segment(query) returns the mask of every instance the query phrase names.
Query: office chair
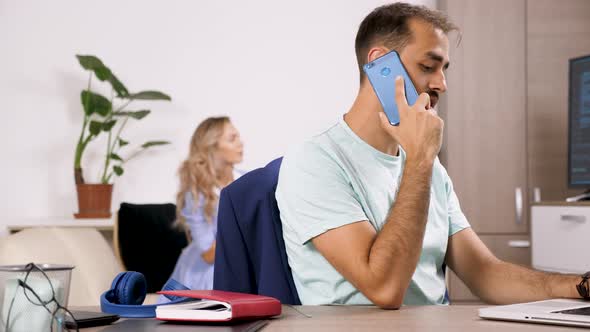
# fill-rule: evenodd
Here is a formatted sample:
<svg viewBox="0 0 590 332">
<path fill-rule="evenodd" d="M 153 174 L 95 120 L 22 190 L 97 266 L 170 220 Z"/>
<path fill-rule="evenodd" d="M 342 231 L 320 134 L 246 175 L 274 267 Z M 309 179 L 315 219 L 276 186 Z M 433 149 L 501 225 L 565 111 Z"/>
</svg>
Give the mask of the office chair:
<svg viewBox="0 0 590 332">
<path fill-rule="evenodd" d="M 178 258 L 183 248 L 187 246 L 188 241 L 184 230 L 173 227 L 176 215 L 176 204 L 139 204 L 121 203 L 115 225 L 114 238 L 114 247 L 122 264 L 126 270 L 140 272 L 145 276 L 147 283 L 147 292 L 152 293 L 160 290 L 172 273 Z"/>
<path fill-rule="evenodd" d="M 279 212 L 275 196 L 275 192 L 282 158 L 278 158 L 262 168 L 257 169 L 244 175 L 222 190 L 220 195 L 213 289 L 264 295 L 277 298 L 284 304 L 301 304 L 292 277 L 291 270 L 288 264 Z"/>
</svg>

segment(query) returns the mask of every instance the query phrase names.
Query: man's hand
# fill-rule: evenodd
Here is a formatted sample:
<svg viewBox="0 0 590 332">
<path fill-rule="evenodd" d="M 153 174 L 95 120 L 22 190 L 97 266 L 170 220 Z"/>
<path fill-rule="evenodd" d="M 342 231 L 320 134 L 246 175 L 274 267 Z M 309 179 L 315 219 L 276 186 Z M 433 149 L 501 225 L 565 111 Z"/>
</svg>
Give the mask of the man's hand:
<svg viewBox="0 0 590 332">
<path fill-rule="evenodd" d="M 412 106 L 408 106 L 405 96 L 405 89 L 402 76 L 398 76 L 395 81 L 396 101 L 400 118 L 400 124 L 397 126 L 392 126 L 383 112 L 379 113 L 381 126 L 386 132 L 402 146 L 406 153 L 408 160 L 415 161 L 419 163 L 423 161 L 431 162 L 435 159 L 439 152 L 441 147 L 444 123 L 443 121 L 430 106 L 430 99 L 428 93 L 421 93 L 416 103 Z"/>
</svg>

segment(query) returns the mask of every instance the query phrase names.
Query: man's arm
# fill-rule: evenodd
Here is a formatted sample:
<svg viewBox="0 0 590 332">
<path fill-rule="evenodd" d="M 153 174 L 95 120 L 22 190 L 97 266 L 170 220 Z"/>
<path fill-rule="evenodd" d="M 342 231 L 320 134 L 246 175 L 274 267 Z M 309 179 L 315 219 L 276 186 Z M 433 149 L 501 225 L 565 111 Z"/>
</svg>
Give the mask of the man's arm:
<svg viewBox="0 0 590 332">
<path fill-rule="evenodd" d="M 542 300 L 553 298 L 580 298 L 575 285 L 581 281 L 580 276 L 541 272 L 499 260 L 487 248 L 471 228 L 467 228 L 450 237 L 446 257 L 446 263 L 451 268 L 476 296 L 486 302 L 496 304 L 507 304 Z"/>
<path fill-rule="evenodd" d="M 406 150 L 406 162 L 402 179 L 396 200 L 390 210 L 384 227 L 378 234 L 368 221 L 358 222 L 330 230 L 312 239 L 313 244 L 338 272 L 365 295 L 370 301 L 383 308 L 396 309 L 401 306 L 406 291 L 420 257 L 428 212 L 433 164 L 440 147 L 442 136 L 442 120 L 434 113 L 426 109 L 429 104 L 428 94 L 422 94 L 412 108 L 406 104 L 403 80 L 396 80 L 396 99 L 400 115 L 400 125 L 396 127 L 390 125 L 384 114 L 380 114 L 382 128 Z"/>
<path fill-rule="evenodd" d="M 381 308 L 396 309 L 401 306 L 405 293 L 416 267 L 421 252 L 427 216 L 430 193 L 430 179 L 432 172 L 432 166 L 406 165 L 397 198 L 388 215 L 386 224 L 378 235 L 373 226 L 367 221 L 350 224 L 326 232 L 312 239 L 312 243 L 329 262 L 340 273 L 370 300 Z"/>
</svg>

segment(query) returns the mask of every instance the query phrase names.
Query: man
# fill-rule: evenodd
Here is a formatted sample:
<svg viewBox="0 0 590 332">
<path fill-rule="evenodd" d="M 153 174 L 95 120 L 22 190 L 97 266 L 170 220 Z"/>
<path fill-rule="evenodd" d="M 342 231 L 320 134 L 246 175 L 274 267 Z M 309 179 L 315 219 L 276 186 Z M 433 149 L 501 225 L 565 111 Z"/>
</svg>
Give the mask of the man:
<svg viewBox="0 0 590 332">
<path fill-rule="evenodd" d="M 497 304 L 532 301 L 557 297 L 580 298 L 576 287 L 583 279 L 578 276 L 543 273 L 501 261 L 491 253 L 472 230 L 461 210 L 450 179 L 437 157 L 441 146 L 443 123 L 434 109 L 440 95 L 446 91 L 445 72 L 449 65 L 449 42 L 447 34 L 456 28 L 442 13 L 420 6 L 397 3 L 377 8 L 364 19 L 359 28 L 356 39 L 356 52 L 361 79 L 358 95 L 350 109 L 339 123 L 286 155 L 282 164 L 276 196 L 280 210 L 287 253 L 296 287 L 303 304 L 375 304 L 382 308 L 395 309 L 404 304 L 446 304 L 443 264 L 448 266 L 484 301 Z M 400 126 L 390 125 L 375 94 L 362 69 L 363 65 L 391 51 L 397 51 L 420 96 L 412 107 L 405 101 L 403 80 L 396 80 L 396 100 L 400 115 Z"/>
</svg>

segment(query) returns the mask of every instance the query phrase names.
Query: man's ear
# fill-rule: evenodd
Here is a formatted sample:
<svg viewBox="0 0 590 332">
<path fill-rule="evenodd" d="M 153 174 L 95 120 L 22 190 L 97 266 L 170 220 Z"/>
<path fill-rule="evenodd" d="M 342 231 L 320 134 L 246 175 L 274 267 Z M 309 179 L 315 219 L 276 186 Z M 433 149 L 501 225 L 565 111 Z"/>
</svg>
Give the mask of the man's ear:
<svg viewBox="0 0 590 332">
<path fill-rule="evenodd" d="M 371 62 L 380 57 L 384 55 L 390 51 L 384 47 L 380 46 L 381 47 L 374 47 L 370 49 L 367 55 L 367 63 Z"/>
</svg>

